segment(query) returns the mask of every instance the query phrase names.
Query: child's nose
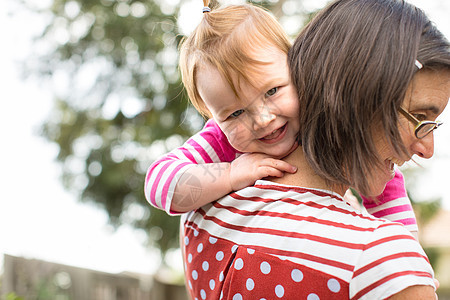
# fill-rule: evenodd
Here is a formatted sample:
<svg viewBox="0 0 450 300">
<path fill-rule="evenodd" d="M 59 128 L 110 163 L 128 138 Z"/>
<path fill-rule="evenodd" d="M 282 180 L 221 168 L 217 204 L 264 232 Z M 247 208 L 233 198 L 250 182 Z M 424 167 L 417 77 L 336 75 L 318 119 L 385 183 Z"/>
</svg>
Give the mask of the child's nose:
<svg viewBox="0 0 450 300">
<path fill-rule="evenodd" d="M 276 117 L 276 115 L 271 112 L 265 105 L 263 109 L 259 110 L 257 114 L 257 115 L 254 116 L 253 129 L 256 130 L 267 127 Z"/>
</svg>

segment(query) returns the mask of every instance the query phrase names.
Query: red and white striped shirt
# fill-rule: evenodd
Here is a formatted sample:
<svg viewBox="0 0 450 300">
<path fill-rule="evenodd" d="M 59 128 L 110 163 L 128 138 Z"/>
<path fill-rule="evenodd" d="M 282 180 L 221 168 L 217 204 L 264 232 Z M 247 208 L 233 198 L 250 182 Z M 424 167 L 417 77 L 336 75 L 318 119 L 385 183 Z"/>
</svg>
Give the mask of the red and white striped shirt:
<svg viewBox="0 0 450 300">
<path fill-rule="evenodd" d="M 384 299 L 410 286 L 417 285 L 427 285 L 434 286 L 432 269 L 424 252 L 419 244 L 401 224 L 379 219 L 367 214 L 358 212 L 346 203 L 339 195 L 326 191 L 281 185 L 259 179 L 255 185 L 231 194 L 184 216 L 184 244 L 186 279 L 192 299 L 331 299 Z"/>
</svg>

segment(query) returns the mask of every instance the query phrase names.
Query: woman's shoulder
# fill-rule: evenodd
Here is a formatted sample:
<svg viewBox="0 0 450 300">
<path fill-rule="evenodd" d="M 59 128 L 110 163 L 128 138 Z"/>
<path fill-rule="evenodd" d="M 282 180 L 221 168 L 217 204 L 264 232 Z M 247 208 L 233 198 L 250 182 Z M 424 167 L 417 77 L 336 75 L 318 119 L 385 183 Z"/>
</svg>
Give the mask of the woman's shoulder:
<svg viewBox="0 0 450 300">
<path fill-rule="evenodd" d="M 353 286 L 352 298 L 385 299 L 409 287 L 419 285 L 426 285 L 434 287 L 433 278 L 433 270 L 424 251 L 420 245 L 410 233 L 402 224 L 388 221 L 382 223 L 371 232 L 363 250 L 358 258 L 354 271 L 351 286 Z M 369 277 L 372 284 L 367 285 Z"/>
</svg>

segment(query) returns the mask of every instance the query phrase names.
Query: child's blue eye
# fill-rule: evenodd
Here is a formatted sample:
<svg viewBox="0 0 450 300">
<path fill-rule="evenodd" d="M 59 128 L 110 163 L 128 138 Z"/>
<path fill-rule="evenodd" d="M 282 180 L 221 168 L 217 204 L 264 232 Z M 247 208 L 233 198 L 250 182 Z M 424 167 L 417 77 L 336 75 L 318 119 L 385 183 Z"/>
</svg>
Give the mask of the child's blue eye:
<svg viewBox="0 0 450 300">
<path fill-rule="evenodd" d="M 240 109 L 234 112 L 229 116 L 233 117 L 237 117 L 243 113 L 245 111 L 242 109 Z"/>
<path fill-rule="evenodd" d="M 265 93 L 265 96 L 268 97 L 272 96 L 277 93 L 278 89 L 278 87 L 274 87 L 276 88 L 272 88 Z"/>
</svg>

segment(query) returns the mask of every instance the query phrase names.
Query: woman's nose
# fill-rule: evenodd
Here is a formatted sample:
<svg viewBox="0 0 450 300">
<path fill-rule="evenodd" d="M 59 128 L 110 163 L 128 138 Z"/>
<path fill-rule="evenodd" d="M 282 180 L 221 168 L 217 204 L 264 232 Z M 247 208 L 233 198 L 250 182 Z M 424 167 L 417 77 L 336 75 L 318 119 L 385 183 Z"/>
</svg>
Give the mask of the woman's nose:
<svg viewBox="0 0 450 300">
<path fill-rule="evenodd" d="M 413 153 L 423 158 L 424 158 L 428 159 L 432 157 L 434 153 L 434 137 L 433 132 L 432 132 L 428 134 L 428 135 L 421 139 L 416 139 L 416 141 L 411 146 Z"/>
</svg>

